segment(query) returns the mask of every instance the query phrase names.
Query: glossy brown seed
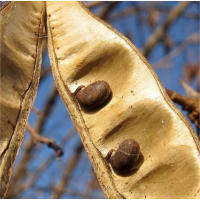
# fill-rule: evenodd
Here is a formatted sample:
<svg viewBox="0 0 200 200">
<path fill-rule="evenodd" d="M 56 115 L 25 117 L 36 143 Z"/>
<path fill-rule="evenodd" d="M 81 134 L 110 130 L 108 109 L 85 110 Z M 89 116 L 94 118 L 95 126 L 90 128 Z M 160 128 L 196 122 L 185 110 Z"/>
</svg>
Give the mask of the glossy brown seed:
<svg viewBox="0 0 200 200">
<path fill-rule="evenodd" d="M 139 143 L 132 139 L 126 139 L 120 144 L 114 155 L 111 156 L 111 155 L 114 150 L 109 151 L 106 157 L 106 158 L 113 168 L 114 169 L 121 172 L 128 172 L 134 169 L 137 161 L 139 157 L 140 153 L 140 148 Z"/>
<path fill-rule="evenodd" d="M 110 95 L 111 94 L 111 90 L 109 85 L 107 82 L 103 81 L 97 81 L 93 83 L 86 87 L 82 86 L 79 86 L 75 92 L 76 98 L 78 102 L 82 107 L 89 108 L 94 108 L 100 105 L 106 101 Z"/>
</svg>

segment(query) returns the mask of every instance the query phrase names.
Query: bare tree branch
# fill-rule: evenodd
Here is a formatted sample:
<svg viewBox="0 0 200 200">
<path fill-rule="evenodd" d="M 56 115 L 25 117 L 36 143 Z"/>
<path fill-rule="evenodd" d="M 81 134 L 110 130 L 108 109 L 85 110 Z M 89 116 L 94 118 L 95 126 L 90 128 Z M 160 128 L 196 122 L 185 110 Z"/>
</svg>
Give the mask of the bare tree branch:
<svg viewBox="0 0 200 200">
<path fill-rule="evenodd" d="M 160 2 L 163 2 L 161 1 L 157 1 L 155 2 L 151 2 L 151 4 L 147 4 L 137 5 L 132 6 L 120 11 L 115 14 L 110 18 L 108 19 L 111 21 L 115 21 L 119 19 L 125 18 L 126 17 L 130 17 L 130 16 L 135 14 L 138 15 L 140 13 L 144 12 L 148 12 L 152 9 L 155 9 L 159 11 L 163 15 L 167 15 L 171 11 L 170 8 L 167 8 L 159 5 Z M 189 12 L 184 12 L 180 17 L 187 19 L 198 20 L 199 20 L 200 15 L 195 13 Z M 144 22 L 144 19 L 143 20 Z"/>
<path fill-rule="evenodd" d="M 197 128 L 197 133 L 199 136 L 200 122 L 200 118 L 199 120 L 200 112 L 200 103 L 198 98 L 197 100 L 189 98 L 175 92 L 168 89 L 166 89 L 166 91 L 169 96 L 172 100 L 173 101 L 178 104 L 182 106 L 182 109 L 188 111 L 188 116 L 193 124 L 194 122 Z"/>
<path fill-rule="evenodd" d="M 89 8 L 91 9 L 92 8 L 103 4 L 107 2 L 105 1 L 89 1 L 91 2 L 86 2 L 85 5 Z"/>
<path fill-rule="evenodd" d="M 45 122 L 47 117 L 48 117 L 51 111 L 52 106 L 53 106 L 58 95 L 58 92 L 55 86 L 55 84 L 52 90 L 51 96 L 49 98 L 46 103 L 43 111 L 39 117 L 36 125 L 35 126 L 35 131 L 39 133 L 40 133 Z"/>
<path fill-rule="evenodd" d="M 198 111 L 198 109 L 199 109 L 197 104 L 194 99 L 191 99 L 184 96 L 168 89 L 166 89 L 167 92 L 170 98 L 176 103 L 184 107 L 183 108 L 183 109 L 189 111 L 189 112 L 194 111 Z"/>
<path fill-rule="evenodd" d="M 26 127 L 31 134 L 38 142 L 47 144 L 48 146 L 49 147 L 55 150 L 57 154 L 58 158 L 60 158 L 63 154 L 64 153 L 62 149 L 60 149 L 62 148 L 58 146 L 53 139 L 51 139 L 41 136 L 36 132 L 35 131 L 30 125 L 30 124 L 27 123 Z"/>
<path fill-rule="evenodd" d="M 34 184 L 43 172 L 49 168 L 55 159 L 56 158 L 55 154 L 53 154 L 39 166 L 39 168 L 26 178 L 28 178 L 28 180 L 24 183 L 19 185 L 18 190 L 17 189 L 16 193 L 12 193 L 12 197 L 10 193 L 8 194 L 10 195 L 6 197 L 10 199 L 13 198 L 19 198 L 18 195 L 23 192 L 23 191 L 33 187 Z M 74 136 L 77 130 L 76 129 L 74 125 L 71 130 L 66 134 L 65 135 L 61 142 L 61 146 L 62 146 Z"/>
<path fill-rule="evenodd" d="M 32 159 L 32 155 L 31 153 L 34 145 L 33 138 L 30 138 L 26 143 L 24 149 L 24 150 L 16 167 L 15 166 L 15 170 L 11 179 L 11 182 L 7 196 L 13 196 L 13 193 L 16 193 L 17 188 L 16 185 L 21 182 L 26 177 L 27 171 L 27 163 Z M 47 100 L 45 104 L 45 106 L 37 121 L 35 128 L 36 133 L 40 133 L 45 122 L 52 109 L 55 102 L 56 98 L 58 95 L 58 93 L 56 88 L 54 85 L 53 90 L 50 96 Z"/>
<path fill-rule="evenodd" d="M 40 110 L 33 106 L 32 108 L 33 112 L 37 115 L 40 115 L 41 114 Z"/>
<path fill-rule="evenodd" d="M 10 4 L 10 1 L 4 3 L 2 0 L 0 3 L 1 3 L 0 6 L 0 11 L 4 9 L 4 8 Z"/>
<path fill-rule="evenodd" d="M 68 184 L 70 175 L 71 173 L 74 169 L 78 162 L 82 152 L 84 148 L 83 147 L 82 143 L 80 143 L 76 150 L 74 155 L 69 162 L 67 167 L 66 168 L 66 169 L 62 175 L 62 178 L 61 179 L 57 184 L 51 198 L 56 199 L 62 198 L 61 197 L 65 190 L 66 185 Z"/>
<path fill-rule="evenodd" d="M 107 18 L 110 13 L 115 7 L 117 5 L 119 5 L 117 4 L 121 2 L 113 1 L 113 2 L 109 2 L 109 4 L 105 5 L 104 6 L 101 10 L 98 15 L 99 17 L 100 18 L 104 20 L 105 22 Z"/>
<path fill-rule="evenodd" d="M 144 47 L 142 52 L 145 57 L 149 57 L 148 56 L 151 51 L 155 46 L 161 39 L 172 23 L 182 14 L 185 9 L 189 6 L 190 2 L 180 2 L 169 14 L 166 20 L 162 25 L 160 25 L 150 37 L 147 42 L 145 46 Z"/>
<path fill-rule="evenodd" d="M 147 40 L 146 36 L 147 34 L 146 30 L 151 31 L 152 35 L 148 41 L 149 49 L 146 49 L 147 55 L 150 55 L 150 51 L 159 43 L 165 48 L 163 45 L 167 43 L 166 47 L 173 50 L 160 60 L 155 63 L 155 67 L 165 67 L 176 56 L 181 55 L 183 59 L 184 64 L 190 72 L 186 71 L 187 75 L 191 80 L 192 85 L 199 74 L 197 69 L 188 66 L 194 64 L 198 66 L 198 49 L 196 52 L 199 31 L 187 38 L 185 34 L 183 36 L 183 42 L 175 40 L 180 33 L 174 32 L 168 32 L 169 28 L 173 28 L 177 25 L 179 31 L 181 27 L 180 21 L 174 22 L 179 18 L 186 27 L 186 33 L 191 33 L 191 26 L 199 20 L 199 12 L 198 2 L 191 2 L 195 9 L 189 10 L 184 9 L 190 4 L 184 2 L 173 4 L 166 2 L 141 2 L 131 3 L 100 1 L 95 2 L 85 2 L 86 6 L 90 9 L 94 9 L 99 15 L 103 19 L 110 22 L 112 21 L 119 31 L 127 34 L 126 36 L 131 40 L 137 39 L 137 43 L 141 48 Z M 8 193 L 6 198 L 48 198 L 52 197 L 57 198 L 66 198 L 70 195 L 76 198 L 105 198 L 97 179 L 93 172 L 90 165 L 82 164 L 78 161 L 86 159 L 81 157 L 87 155 L 80 152 L 83 152 L 82 144 L 77 143 L 73 136 L 76 131 L 75 126 L 73 129 L 66 133 L 57 132 L 58 134 L 54 136 L 56 141 L 59 137 L 59 146 L 67 150 L 76 144 L 77 148 L 72 154 L 65 154 L 66 160 L 62 159 L 62 162 L 58 163 L 56 159 L 56 154 L 52 151 L 48 151 L 51 153 L 48 157 L 44 153 L 44 161 L 39 156 L 40 162 L 36 164 L 34 160 L 38 158 L 38 154 L 43 154 L 45 150 L 43 147 L 40 152 L 35 150 L 41 145 L 34 146 L 34 140 L 28 133 L 24 139 L 19 156 L 16 161 Z M 44 137 L 40 135 L 45 123 L 55 119 L 52 114 L 56 114 L 56 119 L 58 116 L 57 112 L 50 114 L 55 104 L 58 93 L 55 86 L 50 94 L 42 87 L 43 93 L 48 98 L 43 104 L 41 111 L 34 107 L 32 109 L 37 115 L 31 116 L 31 121 L 34 120 L 34 126 L 31 127 L 36 134 L 36 138 L 47 144 L 50 139 Z M 172 100 L 182 106 L 182 110 L 186 110 L 189 118 L 196 126 L 199 130 L 199 111 L 196 105 L 197 101 L 190 96 L 188 98 L 173 91 L 167 90 L 168 93 Z M 43 34 L 39 34 L 35 32 L 35 37 L 42 37 L 44 64 L 47 65 L 47 45 L 46 38 L 47 36 L 44 30 Z M 51 66 L 47 66 L 41 71 L 40 81 L 49 82 L 48 78 L 51 73 Z M 89 178 L 84 176 L 73 176 L 75 169 L 93 174 L 88 174 Z M 54 124 L 50 127 L 52 131 L 64 130 L 59 127 L 60 123 Z M 153 9 L 158 16 L 153 16 L 156 18 L 148 19 Z M 76 188 L 82 187 L 81 178 L 85 185 L 84 190 L 80 191 Z M 70 123 L 68 119 L 69 116 L 66 111 L 66 126 Z M 173 43 L 169 45 L 166 35 L 169 36 Z M 193 52 L 183 51 L 189 46 Z M 181 77 L 174 76 L 167 81 L 174 81 L 174 77 L 177 79 Z M 41 93 L 35 101 L 40 101 Z M 164 20 L 159 27 L 160 18 Z M 200 25 L 195 25 L 194 28 L 198 29 Z M 149 40 L 154 38 L 154 44 Z M 175 68 L 181 73 L 181 68 Z M 57 181 L 51 179 L 54 175 Z M 0 5 L 6 5 L 6 3 L 0 3 Z M 152 24 L 152 29 L 150 29 L 150 24 Z M 195 42 L 195 45 L 189 45 Z M 183 57 L 183 54 L 189 54 Z M 161 82 L 163 77 L 161 74 Z M 196 49 L 192 50 L 193 46 Z M 41 186 L 41 179 L 43 182 Z M 174 90 L 178 89 L 174 87 Z"/>
<path fill-rule="evenodd" d="M 80 198 L 85 199 L 106 199 L 105 195 L 102 192 L 99 197 L 98 195 L 97 197 L 97 194 L 93 195 L 95 194 L 89 194 L 89 197 L 85 198 L 86 195 L 78 192 L 78 191 L 71 190 L 70 188 L 65 188 L 65 191 L 64 189 L 63 194 L 71 195 L 72 196 L 76 197 L 80 199 Z M 54 188 L 51 186 L 44 187 L 38 186 L 33 186 L 33 189 L 39 192 L 44 191 L 49 193 L 50 191 L 51 193 Z M 34 198 L 34 195 L 33 197 L 27 196 L 27 198 Z"/>
<path fill-rule="evenodd" d="M 178 46 L 172 51 L 156 63 L 152 66 L 154 66 L 154 68 L 158 68 L 162 67 L 167 66 L 170 61 L 173 58 L 179 55 L 180 55 L 180 54 L 186 47 L 192 43 L 198 43 L 199 39 L 199 31 L 197 31 L 197 32 L 188 37 L 185 41 Z"/>
<path fill-rule="evenodd" d="M 40 80 L 41 81 L 49 74 L 51 73 L 51 67 L 50 66 L 46 68 L 41 71 Z"/>
</svg>

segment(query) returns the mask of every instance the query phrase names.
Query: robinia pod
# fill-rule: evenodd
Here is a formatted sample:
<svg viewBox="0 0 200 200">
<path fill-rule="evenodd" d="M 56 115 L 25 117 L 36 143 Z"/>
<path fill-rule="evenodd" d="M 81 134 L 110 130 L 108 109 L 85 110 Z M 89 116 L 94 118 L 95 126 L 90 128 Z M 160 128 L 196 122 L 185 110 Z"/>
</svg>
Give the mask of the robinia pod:
<svg viewBox="0 0 200 200">
<path fill-rule="evenodd" d="M 45 8 L 45 2 L 6 2 L 0 11 L 1 24 L 0 33 L 0 48 L 1 88 L 1 99 L 0 103 L 1 113 L 1 127 L 0 136 L 1 140 L 0 145 L 0 169 L 1 191 L 1 198 L 5 197 L 15 158 L 16 157 L 24 136 L 27 120 L 35 98 L 38 86 L 40 76 L 42 57 L 42 37 L 36 37 L 35 32 L 42 36 Z"/>
<path fill-rule="evenodd" d="M 143 56 L 133 44 L 125 37 L 109 25 L 97 17 L 91 12 L 81 2 L 46 2 L 47 16 L 48 42 L 48 48 L 54 79 L 58 90 L 76 126 L 100 184 L 103 190 L 108 198 L 195 198 L 200 197 L 200 149 L 199 142 L 190 124 L 169 98 L 164 88 L 154 70 Z M 125 176 L 117 173 L 109 167 L 105 158 L 110 149 L 119 145 L 126 138 L 134 138 L 140 145 L 140 150 L 143 156 L 143 163 L 136 172 L 133 172 Z M 103 108 L 88 112 L 82 109 L 74 98 L 74 91 L 81 85 L 87 86 L 98 80 L 103 80 L 107 82 L 112 90 L 112 98 Z"/>
</svg>

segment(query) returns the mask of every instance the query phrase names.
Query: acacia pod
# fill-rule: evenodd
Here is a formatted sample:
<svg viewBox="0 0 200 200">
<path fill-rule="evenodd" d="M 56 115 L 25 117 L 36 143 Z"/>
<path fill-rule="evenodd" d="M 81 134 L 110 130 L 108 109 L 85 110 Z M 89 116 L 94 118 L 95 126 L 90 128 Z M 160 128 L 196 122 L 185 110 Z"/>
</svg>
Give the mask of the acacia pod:
<svg viewBox="0 0 200 200">
<path fill-rule="evenodd" d="M 89 108 L 93 108 L 98 106 L 102 104 L 107 100 L 111 93 L 111 91 L 110 87 L 108 83 L 104 81 L 97 81 L 82 89 L 85 86 L 78 87 L 76 93 L 75 91 L 76 97 L 76 98 L 78 102 L 82 107 Z"/>
<path fill-rule="evenodd" d="M 132 139 L 126 139 L 120 144 L 114 155 L 109 158 L 108 161 L 115 170 L 122 172 L 127 172 L 133 170 L 138 159 L 140 154 L 140 148 L 139 143 Z"/>
</svg>

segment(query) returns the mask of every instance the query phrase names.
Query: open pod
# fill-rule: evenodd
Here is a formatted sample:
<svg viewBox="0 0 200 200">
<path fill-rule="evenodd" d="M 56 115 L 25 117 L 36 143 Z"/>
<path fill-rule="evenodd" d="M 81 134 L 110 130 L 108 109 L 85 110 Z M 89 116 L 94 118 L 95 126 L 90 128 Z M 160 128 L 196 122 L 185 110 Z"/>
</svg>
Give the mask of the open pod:
<svg viewBox="0 0 200 200">
<path fill-rule="evenodd" d="M 48 40 L 48 48 L 54 77 L 57 88 L 77 128 L 85 148 L 92 163 L 95 172 L 102 188 L 108 198 L 195 198 L 199 197 L 200 185 L 200 149 L 198 140 L 191 126 L 182 114 L 170 100 L 156 74 L 150 65 L 133 44 L 126 38 L 93 14 L 82 3 L 76 2 L 46 2 L 47 18 Z M 120 143 L 126 139 L 133 139 L 139 142 L 141 153 L 137 169 L 125 174 L 116 172 L 105 158 L 110 149 L 117 149 Z M 78 87 L 82 85 L 86 87 L 99 80 L 106 81 L 112 90 L 112 94 L 109 99 L 97 108 L 87 109 L 79 105 L 76 96 Z M 89 93 L 93 91 L 88 89 Z"/>
<path fill-rule="evenodd" d="M 1 191 L 1 198 L 5 197 L 12 171 L 12 167 L 22 141 L 24 136 L 27 120 L 35 98 L 39 80 L 42 57 L 42 47 L 41 43 L 42 41 L 43 25 L 45 10 L 45 2 L 7 2 L 2 8 L 0 12 L 1 25 L 0 34 L 0 38 L 1 84 L 1 95 L 0 99 L 1 113 L 1 128 L 0 159 L 0 169 Z"/>
</svg>

